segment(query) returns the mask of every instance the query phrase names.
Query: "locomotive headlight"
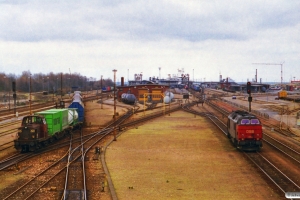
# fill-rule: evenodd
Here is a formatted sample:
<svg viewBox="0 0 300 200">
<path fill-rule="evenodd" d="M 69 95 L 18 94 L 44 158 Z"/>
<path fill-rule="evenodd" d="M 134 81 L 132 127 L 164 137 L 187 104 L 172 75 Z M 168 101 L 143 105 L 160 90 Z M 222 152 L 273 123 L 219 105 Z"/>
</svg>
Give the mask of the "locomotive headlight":
<svg viewBox="0 0 300 200">
<path fill-rule="evenodd" d="M 31 133 L 35 133 L 35 129 L 31 129 L 30 132 Z"/>
<path fill-rule="evenodd" d="M 19 128 L 18 133 L 22 133 L 22 130 L 20 129 Z"/>
<path fill-rule="evenodd" d="M 35 135 L 32 135 L 33 140 L 35 137 Z"/>
</svg>

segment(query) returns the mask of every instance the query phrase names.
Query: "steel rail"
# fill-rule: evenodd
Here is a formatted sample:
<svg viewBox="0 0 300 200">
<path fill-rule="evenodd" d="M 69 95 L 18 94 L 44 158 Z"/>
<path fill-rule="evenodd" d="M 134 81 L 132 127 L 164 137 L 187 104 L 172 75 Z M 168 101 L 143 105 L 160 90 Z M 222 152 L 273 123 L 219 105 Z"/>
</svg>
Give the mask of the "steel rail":
<svg viewBox="0 0 300 200">
<path fill-rule="evenodd" d="M 300 153 L 284 144 L 274 138 L 270 136 L 265 133 L 264 134 L 264 135 L 270 138 L 274 141 L 278 143 L 278 144 L 287 149 L 295 155 L 293 156 L 289 154 L 285 151 L 281 149 L 277 146 L 264 138 L 263 140 L 273 147 L 287 156 L 291 159 L 298 163 L 299 165 L 300 163 L 300 158 L 299 160 Z M 299 158 L 295 158 L 295 156 L 297 157 Z"/>
<path fill-rule="evenodd" d="M 269 179 L 284 193 L 289 192 L 300 191 L 300 187 L 287 176 L 281 171 L 273 164 L 266 158 L 258 152 L 256 152 L 256 155 L 259 155 L 263 160 L 268 165 L 266 168 L 263 168 L 261 164 L 260 166 L 255 160 L 254 156 L 251 157 L 249 153 L 244 152 L 244 153 Z M 272 174 L 266 171 L 266 169 L 269 166 L 271 166 L 271 169 L 269 169 L 274 171 L 271 173 L 277 174 L 277 177 L 275 178 L 279 179 L 276 181 L 274 177 L 273 179 L 270 174 Z M 281 184 L 280 182 L 281 180 Z"/>
</svg>

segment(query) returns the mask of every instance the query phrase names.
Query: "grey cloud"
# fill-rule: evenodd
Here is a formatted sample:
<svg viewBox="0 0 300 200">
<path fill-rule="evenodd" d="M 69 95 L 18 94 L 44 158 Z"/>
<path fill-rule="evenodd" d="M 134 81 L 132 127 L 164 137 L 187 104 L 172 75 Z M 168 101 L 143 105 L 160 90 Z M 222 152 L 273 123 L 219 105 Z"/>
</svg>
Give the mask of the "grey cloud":
<svg viewBox="0 0 300 200">
<path fill-rule="evenodd" d="M 165 38 L 171 38 L 191 41 L 216 40 L 244 40 L 249 38 L 254 33 L 265 28 L 274 27 L 291 26 L 299 23 L 299 3 L 294 1 L 292 6 L 286 3 L 279 6 L 275 3 L 264 3 L 256 5 L 255 3 L 241 3 L 233 2 L 229 4 L 224 1 L 208 3 L 197 3 L 195 7 L 183 7 L 167 1 L 122 1 L 116 0 L 112 1 L 108 0 L 104 1 L 90 1 L 83 3 L 80 1 L 38 1 L 11 1 L 5 1 L 0 4 L 0 9 L 5 11 L 0 14 L 0 26 L 4 27 L 0 33 L 0 39 L 4 40 L 21 41 L 66 40 L 108 40 L 117 38 L 122 39 L 157 40 Z"/>
</svg>

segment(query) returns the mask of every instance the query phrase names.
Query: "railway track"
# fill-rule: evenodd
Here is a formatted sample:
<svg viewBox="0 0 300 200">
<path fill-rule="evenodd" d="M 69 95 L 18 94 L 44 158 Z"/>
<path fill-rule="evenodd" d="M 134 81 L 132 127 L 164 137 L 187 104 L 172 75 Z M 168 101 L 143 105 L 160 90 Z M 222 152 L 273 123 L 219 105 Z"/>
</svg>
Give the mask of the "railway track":
<svg viewBox="0 0 300 200">
<path fill-rule="evenodd" d="M 87 139 L 83 140 L 81 136 L 79 144 L 75 144 L 79 141 L 77 140 L 70 140 L 70 144 L 75 145 L 70 148 L 58 159 L 45 169 L 40 171 L 32 178 L 17 188 L 10 192 L 11 193 L 2 199 L 7 199 L 16 198 L 22 196 L 22 199 L 28 199 L 37 195 L 41 188 L 57 177 L 62 173 L 66 171 L 66 177 L 68 177 L 65 182 L 65 189 L 62 198 L 65 199 L 68 197 L 72 199 L 76 199 L 82 195 L 86 196 L 85 175 L 82 179 L 78 179 L 74 182 L 78 183 L 79 181 L 83 184 L 73 185 L 68 184 L 69 177 L 73 178 L 75 174 L 79 177 L 77 173 L 79 171 L 83 174 L 85 173 L 84 162 L 84 154 L 91 149 L 87 147 L 91 147 L 98 142 L 106 136 L 110 134 L 113 129 L 107 129 L 95 133 Z M 77 170 L 71 172 L 72 166 L 79 166 L 77 160 L 80 160 L 82 164 L 81 170 Z M 20 159 L 18 162 L 23 161 L 29 157 Z M 84 151 L 83 145 L 88 144 Z M 78 193 L 78 188 L 81 188 L 81 185 L 83 188 Z M 44 175 L 50 172 L 51 176 Z M 40 179 L 45 180 L 40 182 Z M 64 161 L 67 160 L 67 162 Z"/>
<path fill-rule="evenodd" d="M 84 162 L 86 153 L 97 143 L 107 136 L 111 134 L 116 128 L 106 128 L 102 130 L 89 135 L 72 140 L 73 144 L 78 143 L 80 144 L 75 145 L 70 149 L 59 159 L 52 164 L 44 170 L 40 171 L 39 173 L 29 180 L 20 186 L 9 193 L 4 199 L 8 199 L 15 198 L 22 196 L 22 199 L 27 199 L 38 196 L 39 190 L 52 180 L 56 178 L 61 173 L 64 171 L 69 171 L 66 173 L 66 177 L 74 177 L 78 170 L 73 171 L 73 169 L 79 169 L 78 166 L 82 166 L 81 171 L 83 175 L 81 180 L 82 184 L 78 185 L 73 185 L 69 183 L 76 183 L 80 180 L 72 181 L 66 181 L 69 179 L 66 179 L 65 187 L 62 198 L 65 199 L 68 197 L 68 199 L 78 198 L 87 199 L 86 196 L 87 196 L 86 187 Z M 6 169 L 11 166 L 23 161 L 29 158 L 30 153 L 28 154 L 19 154 L 20 158 L 14 157 L 3 162 L 1 170 Z M 119 118 L 107 127 L 114 127 L 123 122 L 127 118 L 131 116 L 132 112 L 128 111 L 125 115 Z M 60 148 L 67 145 L 65 144 L 59 144 L 55 147 L 53 146 L 50 148 Z M 41 151 L 41 152 L 36 153 L 32 156 L 37 156 L 45 152 Z M 48 172 L 54 176 L 49 177 L 45 175 Z M 63 160 L 67 158 L 68 162 L 64 164 Z M 82 190 L 79 191 L 74 188 L 81 188 L 82 185 Z M 78 165 L 78 160 L 81 160 L 82 164 Z M 46 180 L 41 183 L 40 179 Z M 34 190 L 31 188 L 35 188 Z"/>
<path fill-rule="evenodd" d="M 243 152 L 247 158 L 253 162 L 279 189 L 281 191 L 285 194 L 288 192 L 300 192 L 299 182 L 298 177 L 292 174 L 290 171 L 288 175 L 282 171 L 289 171 L 285 166 L 280 165 L 276 166 L 268 159 L 259 152 Z M 283 157 L 288 160 L 295 163 L 295 167 L 298 167 L 300 163 L 300 153 L 296 150 L 292 148 L 287 144 L 276 139 L 272 137 L 268 134 L 264 132 L 264 142 L 268 144 L 277 151 L 284 155 Z M 213 104 L 208 104 L 219 112 L 225 115 L 226 110 L 220 108 Z M 221 129 L 223 133 L 225 132 Z M 224 134 L 227 135 L 227 133 Z"/>
<path fill-rule="evenodd" d="M 65 170 L 65 181 L 63 194 L 61 198 L 62 199 L 87 199 L 86 190 L 85 178 L 85 174 L 83 154 L 83 145 L 82 136 L 82 132 L 81 130 L 80 137 L 80 144 L 82 144 L 77 146 L 78 147 L 73 148 L 73 141 L 71 136 L 70 141 L 70 145 L 68 150 L 67 163 Z M 79 191 L 78 188 L 83 188 Z M 72 180 L 70 179 L 75 179 L 76 177 L 76 180 Z M 80 162 L 75 162 L 78 161 Z"/>
<path fill-rule="evenodd" d="M 4 143 L 0 145 L 0 152 L 12 147 L 14 147 L 14 145 L 13 141 L 9 141 L 9 142 Z"/>
<path fill-rule="evenodd" d="M 265 133 L 264 134 L 264 142 L 268 143 L 270 145 L 287 156 L 289 158 L 293 160 L 299 164 L 300 164 L 300 152 L 292 148 L 286 144 Z"/>
<path fill-rule="evenodd" d="M 265 157 L 259 153 L 258 152 L 252 153 L 248 153 L 244 152 L 245 155 L 262 171 L 278 188 L 285 194 L 288 192 L 298 192 L 300 191 L 300 187 L 290 178 L 280 170 Z"/>
</svg>

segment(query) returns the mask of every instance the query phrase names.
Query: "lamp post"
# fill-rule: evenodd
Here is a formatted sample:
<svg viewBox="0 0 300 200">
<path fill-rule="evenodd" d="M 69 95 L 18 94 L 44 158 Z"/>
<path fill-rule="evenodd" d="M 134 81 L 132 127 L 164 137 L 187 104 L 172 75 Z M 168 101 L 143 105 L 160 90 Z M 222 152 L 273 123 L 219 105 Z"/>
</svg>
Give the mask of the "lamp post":
<svg viewBox="0 0 300 200">
<path fill-rule="evenodd" d="M 29 103 L 30 115 L 32 115 L 31 104 L 31 75 L 30 73 L 29 80 Z"/>
<path fill-rule="evenodd" d="M 170 99 L 169 106 L 169 114 L 168 114 L 170 117 L 170 106 L 171 102 L 170 89 L 170 81 L 172 80 L 169 80 L 169 101 Z"/>
<path fill-rule="evenodd" d="M 5 85 L 6 81 L 6 76 L 2 77 L 4 78 L 4 90 L 3 94 L 4 93 L 3 97 L 4 97 L 3 99 L 4 103 L 4 107 L 6 104 L 6 93 L 5 95 L 6 86 L 5 88 L 6 84 Z"/>
<path fill-rule="evenodd" d="M 101 74 L 101 109 L 103 109 L 103 97 L 102 84 L 102 78 L 103 76 Z"/>
<path fill-rule="evenodd" d="M 114 119 L 115 121 L 116 113 L 116 100 L 115 96 L 116 88 L 116 74 L 117 70 L 115 69 L 113 70 L 114 74 Z"/>
<path fill-rule="evenodd" d="M 115 69 L 113 70 L 114 74 L 114 98 L 113 96 L 114 100 L 114 114 L 113 119 L 114 117 L 114 123 L 116 120 L 116 99 L 115 95 L 116 91 L 116 74 L 117 70 Z M 116 141 L 116 129 L 114 126 L 114 141 Z"/>
<path fill-rule="evenodd" d="M 8 93 L 8 106 L 10 111 L 10 92 L 12 88 L 10 86 L 11 79 L 11 78 L 7 80 L 9 80 L 8 83 L 8 88 L 9 86 Z"/>
<path fill-rule="evenodd" d="M 49 76 L 47 77 L 48 81 L 48 95 L 49 93 Z"/>
<path fill-rule="evenodd" d="M 56 96 L 58 93 L 58 78 L 57 76 L 56 87 Z"/>
</svg>

